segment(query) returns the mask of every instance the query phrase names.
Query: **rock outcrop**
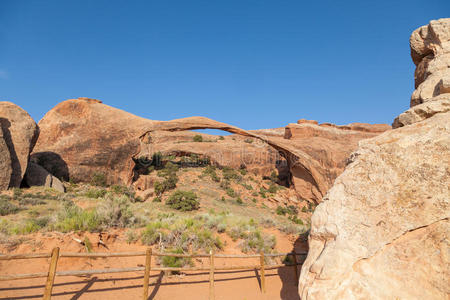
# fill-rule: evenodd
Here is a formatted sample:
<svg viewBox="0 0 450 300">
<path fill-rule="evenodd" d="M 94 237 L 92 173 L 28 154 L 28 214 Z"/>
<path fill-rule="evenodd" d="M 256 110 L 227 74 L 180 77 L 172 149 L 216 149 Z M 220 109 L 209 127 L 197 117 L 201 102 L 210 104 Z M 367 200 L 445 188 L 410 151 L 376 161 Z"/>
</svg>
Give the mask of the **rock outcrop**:
<svg viewBox="0 0 450 300">
<path fill-rule="evenodd" d="M 352 154 L 348 165 L 313 214 L 309 239 L 309 253 L 302 267 L 299 283 L 299 292 L 302 300 L 321 299 L 446 299 L 450 293 L 448 282 L 450 275 L 449 252 L 450 218 L 450 114 L 445 94 L 420 94 L 420 98 L 413 94 L 412 108 L 399 116 L 394 123 L 398 129 L 388 131 L 374 138 L 361 141 L 358 150 Z M 420 65 L 423 57 L 437 57 L 449 49 L 448 37 L 444 39 L 450 19 L 441 19 L 421 28 L 413 33 L 411 40 L 412 56 L 415 63 Z M 426 77 L 419 85 L 430 83 Z"/>
<path fill-rule="evenodd" d="M 9 150 L 5 141 L 3 138 L 3 132 L 4 131 L 0 130 L 0 170 L 2 170 L 0 174 L 0 191 L 5 190 L 9 187 L 9 184 L 11 177 L 12 170 L 10 157 Z"/>
<path fill-rule="evenodd" d="M 65 192 L 64 186 L 60 180 L 54 176 L 50 174 L 47 170 L 40 166 L 32 162 L 29 162 L 24 179 L 27 185 L 31 187 L 32 186 L 42 186 L 55 189 L 60 192 Z"/>
<path fill-rule="evenodd" d="M 298 124 L 289 124 L 285 129 L 284 139 L 289 141 L 290 146 L 308 155 L 310 162 L 314 162 L 314 170 L 318 175 L 315 180 L 310 176 L 311 171 L 305 168 L 303 164 L 296 164 L 294 160 L 290 162 L 290 168 L 292 176 L 292 181 L 297 191 L 304 199 L 315 202 L 319 202 L 332 185 L 334 181 L 343 171 L 346 165 L 346 162 L 351 153 L 357 148 L 360 140 L 374 137 L 387 130 L 392 128 L 386 124 L 369 124 L 357 123 L 340 126 L 329 123 L 319 124 L 315 121 L 299 120 Z"/>
<path fill-rule="evenodd" d="M 448 79 L 450 76 L 450 18 L 431 21 L 428 25 L 420 27 L 412 33 L 410 40 L 411 52 L 412 58 L 417 67 L 415 73 L 415 83 L 416 89 L 412 95 L 411 100 L 411 107 L 429 101 L 440 94 L 449 93 L 448 84 Z"/>
<path fill-rule="evenodd" d="M 0 102 L 0 122 L 3 133 L 3 138 L 7 145 L 11 162 L 12 173 L 11 174 L 9 183 L 9 187 L 19 187 L 21 183 L 26 170 L 30 154 L 35 144 L 39 134 L 39 130 L 34 120 L 30 117 L 28 113 L 18 106 L 9 102 Z"/>
<path fill-rule="evenodd" d="M 106 175 L 108 183 L 132 184 L 136 179 L 136 165 L 142 158 L 145 162 L 156 152 L 179 155 L 194 154 L 210 158 L 212 162 L 222 166 L 238 168 L 244 165 L 249 171 L 262 175 L 268 175 L 276 168 L 280 174 L 291 174 L 291 181 L 301 198 L 315 202 L 319 201 L 343 169 L 348 154 L 356 148 L 357 141 L 364 138 L 372 137 L 391 127 L 386 125 L 351 124 L 346 126 L 300 124 L 296 129 L 292 124 L 285 130 L 293 133 L 286 139 L 282 129 L 274 129 L 247 131 L 234 126 L 201 117 L 193 117 L 168 121 L 157 121 L 145 119 L 106 105 L 97 100 L 82 98 L 64 101 L 47 113 L 39 123 L 41 133 L 31 159 L 59 178 L 66 180 L 70 178 L 75 181 L 88 181 L 94 173 L 102 173 Z M 219 139 L 213 136 L 203 135 L 205 140 L 213 140 L 213 142 L 194 142 L 193 137 L 196 133 L 188 132 L 195 129 L 217 129 L 236 134 Z M 329 172 L 330 164 L 335 168 Z M 315 130 L 314 135 L 307 133 Z M 314 126 L 313 130 L 305 126 Z M 324 135 L 323 139 L 315 135 Z M 327 145 L 330 140 L 333 146 Z M 307 134 L 302 139 L 301 134 Z"/>
</svg>

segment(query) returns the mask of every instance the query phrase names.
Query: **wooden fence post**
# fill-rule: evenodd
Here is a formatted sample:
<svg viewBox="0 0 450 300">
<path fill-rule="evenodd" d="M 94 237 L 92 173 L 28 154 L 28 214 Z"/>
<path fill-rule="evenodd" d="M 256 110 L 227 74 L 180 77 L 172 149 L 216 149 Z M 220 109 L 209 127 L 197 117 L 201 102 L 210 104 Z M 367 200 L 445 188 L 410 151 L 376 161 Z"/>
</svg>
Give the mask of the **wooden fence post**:
<svg viewBox="0 0 450 300">
<path fill-rule="evenodd" d="M 214 251 L 212 250 L 210 250 L 210 266 L 209 283 L 210 281 L 209 290 L 209 300 L 213 300 L 215 299 L 214 282 Z"/>
<path fill-rule="evenodd" d="M 297 260 L 296 253 L 294 252 L 292 253 L 294 266 L 295 278 L 295 284 L 297 287 L 298 283 L 298 275 Z"/>
<path fill-rule="evenodd" d="M 149 284 L 149 280 L 151 268 L 151 262 L 152 252 L 152 248 L 149 247 L 146 251 L 145 274 L 144 272 L 143 294 L 143 300 L 147 300 L 148 296 Z"/>
<path fill-rule="evenodd" d="M 260 253 L 260 269 L 261 283 L 261 287 L 262 293 L 266 293 L 265 276 L 265 260 L 264 253 L 262 250 Z"/>
<path fill-rule="evenodd" d="M 51 298 L 52 290 L 56 273 L 56 269 L 59 256 L 59 247 L 57 247 L 52 250 L 50 265 L 44 292 L 43 299 L 44 300 L 50 300 Z"/>
</svg>

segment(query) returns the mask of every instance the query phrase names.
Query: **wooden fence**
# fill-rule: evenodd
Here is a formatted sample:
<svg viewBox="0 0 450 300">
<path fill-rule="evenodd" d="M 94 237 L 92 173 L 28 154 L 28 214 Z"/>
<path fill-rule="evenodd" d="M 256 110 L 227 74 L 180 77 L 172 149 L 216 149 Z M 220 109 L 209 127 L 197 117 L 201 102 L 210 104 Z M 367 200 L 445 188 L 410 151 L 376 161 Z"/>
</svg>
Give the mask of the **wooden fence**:
<svg viewBox="0 0 450 300">
<path fill-rule="evenodd" d="M 56 276 L 77 276 L 97 274 L 118 273 L 144 271 L 143 294 L 142 299 L 146 300 L 148 296 L 150 271 L 176 271 L 180 272 L 197 271 L 209 271 L 209 300 L 215 300 L 214 281 L 214 271 L 240 270 L 259 270 L 261 281 L 261 292 L 266 293 L 265 270 L 278 268 L 288 266 L 293 266 L 293 270 L 295 277 L 295 282 L 298 282 L 298 270 L 297 266 L 302 264 L 297 262 L 297 256 L 304 255 L 308 253 L 299 253 L 293 252 L 287 253 L 267 254 L 263 253 L 250 255 L 238 255 L 216 254 L 212 251 L 208 254 L 185 254 L 161 253 L 153 252 L 150 247 L 146 251 L 132 252 L 104 253 L 60 253 L 60 248 L 54 248 L 51 253 L 16 254 L 6 255 L 0 255 L 0 260 L 34 259 L 35 258 L 50 258 L 49 271 L 47 272 L 9 275 L 0 275 L 0 281 L 40 278 L 47 277 L 43 298 L 45 300 L 51 299 L 53 284 Z M 145 256 L 145 267 L 114 268 L 94 270 L 84 270 L 56 271 L 59 258 L 63 257 L 67 258 L 82 257 L 90 258 L 113 257 L 136 257 L 139 256 Z M 209 258 L 209 267 L 152 267 L 151 264 L 152 257 L 160 256 L 186 258 Z M 216 267 L 214 264 L 214 258 L 259 258 L 259 265 L 230 266 L 222 267 Z M 282 256 L 290 256 L 294 259 L 292 264 L 265 264 L 265 257 L 280 257 Z"/>
</svg>

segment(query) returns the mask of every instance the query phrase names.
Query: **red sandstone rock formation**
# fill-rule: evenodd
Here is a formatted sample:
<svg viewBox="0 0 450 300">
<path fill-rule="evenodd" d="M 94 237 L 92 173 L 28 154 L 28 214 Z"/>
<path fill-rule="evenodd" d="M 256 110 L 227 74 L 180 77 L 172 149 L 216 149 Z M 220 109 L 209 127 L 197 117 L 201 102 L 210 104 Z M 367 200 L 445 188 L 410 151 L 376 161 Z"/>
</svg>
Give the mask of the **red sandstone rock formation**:
<svg viewBox="0 0 450 300">
<path fill-rule="evenodd" d="M 155 121 L 142 118 L 103 104 L 99 101 L 86 98 L 63 101 L 47 113 L 39 123 L 41 134 L 31 159 L 58 177 L 67 180 L 69 177 L 76 181 L 88 181 L 94 173 L 102 173 L 106 175 L 108 183 L 117 183 L 130 184 L 137 179 L 134 173 L 135 161 L 142 157 L 151 158 L 152 154 L 159 151 L 166 154 L 180 153 L 188 154 L 193 153 L 209 157 L 214 163 L 235 168 L 245 165 L 248 170 L 266 176 L 276 167 L 283 172 L 283 158 L 279 157 L 278 151 L 287 161 L 294 185 L 300 197 L 312 201 L 319 202 L 345 164 L 345 159 L 356 146 L 357 140 L 373 136 L 388 127 L 359 124 L 345 127 L 326 128 L 322 126 L 308 124 L 298 125 L 292 124 L 285 130 L 295 137 L 283 138 L 281 129 L 275 129 L 248 131 L 203 117 L 195 117 L 166 121 Z M 194 134 L 185 131 L 205 128 L 222 130 L 237 134 L 214 142 L 197 143 L 191 140 Z M 310 135 L 313 131 L 327 137 L 317 138 Z M 339 144 L 330 141 L 344 139 Z M 337 151 L 332 147 L 345 147 Z M 214 137 L 205 135 L 206 140 Z M 328 172 L 330 166 L 335 169 Z M 301 133 L 307 136 L 301 138 Z"/>
<path fill-rule="evenodd" d="M 8 185 L 10 187 L 19 187 L 25 174 L 29 158 L 29 155 L 35 145 L 39 132 L 38 128 L 34 120 L 30 117 L 28 113 L 18 106 L 9 102 L 0 102 L 0 123 L 2 131 L 3 139 L 8 149 L 10 160 L 10 164 L 11 172 L 5 171 L 2 177 L 8 177 L 8 173 L 10 178 Z M 5 163 L 6 154 L 2 154 L 3 158 L 1 160 Z M 0 189 L 5 187 L 5 185 L 1 183 Z M 3 146 L 1 152 L 5 151 Z M 4 182 L 4 178 L 0 181 Z"/>
</svg>

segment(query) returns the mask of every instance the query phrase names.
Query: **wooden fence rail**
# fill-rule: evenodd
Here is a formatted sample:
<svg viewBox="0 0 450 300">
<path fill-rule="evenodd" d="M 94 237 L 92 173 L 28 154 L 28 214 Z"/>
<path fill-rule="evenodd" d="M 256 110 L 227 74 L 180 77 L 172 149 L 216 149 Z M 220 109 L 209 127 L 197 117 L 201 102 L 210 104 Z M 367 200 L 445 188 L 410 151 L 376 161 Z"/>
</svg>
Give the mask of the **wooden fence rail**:
<svg viewBox="0 0 450 300">
<path fill-rule="evenodd" d="M 261 292 L 266 293 L 265 270 L 278 268 L 288 266 L 293 266 L 296 283 L 298 280 L 298 271 L 297 266 L 303 263 L 297 263 L 297 256 L 306 255 L 306 252 L 297 252 L 268 254 L 262 253 L 250 255 L 238 255 L 216 254 L 212 251 L 208 254 L 186 254 L 164 253 L 153 252 L 150 247 L 146 251 L 134 252 L 104 253 L 60 253 L 58 248 L 54 248 L 51 253 L 16 254 L 0 255 L 0 260 L 32 259 L 41 258 L 51 258 L 48 272 L 8 275 L 0 275 L 0 281 L 4 281 L 47 277 L 43 298 L 45 300 L 50 300 L 55 276 L 80 276 L 96 274 L 102 274 L 144 271 L 143 294 L 143 300 L 147 299 L 148 295 L 150 271 L 176 271 L 180 272 L 195 271 L 209 271 L 209 300 L 215 300 L 214 281 L 214 271 L 243 270 L 259 270 L 261 279 Z M 67 258 L 82 257 L 90 258 L 109 257 L 135 257 L 138 256 L 145 256 L 145 267 L 114 268 L 95 270 L 78 270 L 56 271 L 58 259 L 63 257 Z M 151 260 L 153 256 L 161 256 L 191 258 L 209 258 L 209 267 L 183 267 L 179 268 L 173 267 L 151 267 Z M 260 262 L 258 265 L 229 266 L 223 267 L 216 267 L 214 264 L 214 258 L 259 258 Z M 280 257 L 282 256 L 292 256 L 294 264 L 265 264 L 265 257 Z"/>
</svg>

